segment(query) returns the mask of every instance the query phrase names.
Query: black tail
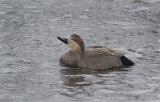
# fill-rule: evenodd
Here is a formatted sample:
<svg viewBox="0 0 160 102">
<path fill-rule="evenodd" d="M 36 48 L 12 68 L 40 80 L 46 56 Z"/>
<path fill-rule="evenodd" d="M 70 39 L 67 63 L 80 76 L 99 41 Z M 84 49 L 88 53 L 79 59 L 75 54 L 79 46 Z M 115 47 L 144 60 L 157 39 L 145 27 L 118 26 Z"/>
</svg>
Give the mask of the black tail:
<svg viewBox="0 0 160 102">
<path fill-rule="evenodd" d="M 122 61 L 123 66 L 133 66 L 134 64 L 134 62 L 127 58 L 128 57 L 123 56 L 121 58 L 120 56 L 121 63 Z"/>
</svg>

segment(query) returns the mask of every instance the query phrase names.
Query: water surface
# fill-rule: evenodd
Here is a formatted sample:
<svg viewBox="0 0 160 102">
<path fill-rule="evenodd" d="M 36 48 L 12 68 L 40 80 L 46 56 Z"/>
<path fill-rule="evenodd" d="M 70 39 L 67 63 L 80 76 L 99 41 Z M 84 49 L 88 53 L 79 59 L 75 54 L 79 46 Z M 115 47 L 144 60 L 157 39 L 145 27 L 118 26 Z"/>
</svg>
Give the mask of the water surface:
<svg viewBox="0 0 160 102">
<path fill-rule="evenodd" d="M 128 102 L 145 101 L 152 102 L 160 100 L 160 32 L 160 0 L 86 0 L 81 0 L 77 1 L 73 0 L 14 0 L 0 0 L 0 102 L 80 102 Z M 133 49 L 135 52 L 126 55 L 135 62 L 135 66 L 127 68 L 121 68 L 103 71 L 91 71 L 65 67 L 59 65 L 59 58 L 67 49 L 66 45 L 57 40 L 57 36 L 66 37 L 74 33 L 79 34 L 84 40 L 86 46 L 93 45 L 102 45 L 112 47 L 117 47 Z"/>
</svg>

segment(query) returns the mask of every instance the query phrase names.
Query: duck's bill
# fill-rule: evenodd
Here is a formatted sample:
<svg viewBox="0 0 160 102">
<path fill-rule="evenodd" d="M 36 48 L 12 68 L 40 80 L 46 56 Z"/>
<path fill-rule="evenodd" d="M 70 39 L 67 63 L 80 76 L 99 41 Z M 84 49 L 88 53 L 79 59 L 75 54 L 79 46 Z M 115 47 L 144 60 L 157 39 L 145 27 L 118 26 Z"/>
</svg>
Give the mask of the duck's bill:
<svg viewBox="0 0 160 102">
<path fill-rule="evenodd" d="M 68 39 L 59 37 L 57 37 L 59 40 L 66 44 L 68 44 Z"/>
</svg>

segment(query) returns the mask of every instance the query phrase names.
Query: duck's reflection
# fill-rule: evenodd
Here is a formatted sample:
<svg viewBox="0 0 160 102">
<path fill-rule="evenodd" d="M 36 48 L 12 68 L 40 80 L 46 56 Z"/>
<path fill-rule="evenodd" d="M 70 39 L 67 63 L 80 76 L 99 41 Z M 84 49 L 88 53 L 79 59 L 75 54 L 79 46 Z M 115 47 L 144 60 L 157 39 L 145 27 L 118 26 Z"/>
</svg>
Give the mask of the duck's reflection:
<svg viewBox="0 0 160 102">
<path fill-rule="evenodd" d="M 71 87 L 82 86 L 83 86 L 89 85 L 90 84 L 86 82 L 85 84 L 85 77 L 87 77 L 90 73 L 91 75 L 91 72 L 82 70 L 77 68 L 64 68 L 66 69 L 61 69 L 62 79 L 63 77 L 64 85 Z"/>
<path fill-rule="evenodd" d="M 60 72 L 61 72 L 62 78 L 63 81 L 65 86 L 74 87 L 80 86 L 79 87 L 91 85 L 93 84 L 91 80 L 90 82 L 86 80 L 84 80 L 92 77 L 94 79 L 95 77 L 99 77 L 99 74 L 107 74 L 114 71 L 128 71 L 128 68 L 121 67 L 117 68 L 114 68 L 106 70 L 100 71 L 96 71 L 84 70 L 77 68 L 71 68 L 65 67 L 65 68 L 63 67 Z"/>
<path fill-rule="evenodd" d="M 63 87 L 65 90 L 64 92 L 63 90 L 61 94 L 68 97 L 77 97 L 86 96 L 90 97 L 93 91 L 94 92 L 96 88 L 97 90 L 97 86 L 103 86 L 107 80 L 108 78 L 109 80 L 110 76 L 108 73 L 112 73 L 114 71 L 127 71 L 127 69 L 125 68 L 115 68 L 103 71 L 92 71 L 84 70 L 77 68 L 73 68 L 63 67 L 60 71 L 62 77 L 61 77 L 63 81 Z"/>
</svg>

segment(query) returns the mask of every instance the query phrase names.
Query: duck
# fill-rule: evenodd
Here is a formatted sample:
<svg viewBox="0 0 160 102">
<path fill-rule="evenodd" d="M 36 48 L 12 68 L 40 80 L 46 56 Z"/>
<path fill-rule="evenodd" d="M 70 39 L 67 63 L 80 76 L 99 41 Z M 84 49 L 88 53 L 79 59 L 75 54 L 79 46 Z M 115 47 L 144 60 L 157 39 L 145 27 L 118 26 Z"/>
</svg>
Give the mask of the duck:
<svg viewBox="0 0 160 102">
<path fill-rule="evenodd" d="M 126 67 L 133 66 L 134 64 L 134 62 L 129 59 L 125 56 L 124 55 L 132 51 L 130 51 L 127 49 L 114 48 L 110 48 L 105 46 L 89 46 L 85 47 L 84 42 L 80 36 L 76 34 L 71 34 L 69 38 L 57 37 L 58 39 L 67 45 L 68 49 L 68 51 L 61 56 L 59 60 L 60 64 L 61 65 L 66 66 L 79 68 L 91 70 L 102 70 L 114 68 L 119 67 Z"/>
</svg>

